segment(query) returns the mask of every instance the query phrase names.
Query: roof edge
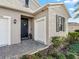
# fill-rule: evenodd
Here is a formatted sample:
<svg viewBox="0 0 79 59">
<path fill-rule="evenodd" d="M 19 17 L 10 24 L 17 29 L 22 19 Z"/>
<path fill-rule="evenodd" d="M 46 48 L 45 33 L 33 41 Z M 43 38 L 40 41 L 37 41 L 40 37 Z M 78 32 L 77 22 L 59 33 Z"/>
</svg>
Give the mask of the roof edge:
<svg viewBox="0 0 79 59">
<path fill-rule="evenodd" d="M 30 14 L 34 13 L 32 12 L 24 11 L 17 8 L 10 7 L 2 5 L 0 5 L 0 7 L 13 10 L 23 12 Z"/>
<path fill-rule="evenodd" d="M 40 8 L 41 6 L 37 0 L 33 0 L 39 5 Z"/>
<path fill-rule="evenodd" d="M 60 5 L 64 5 L 66 11 L 70 19 L 70 17 L 71 17 L 64 3 L 60 2 L 62 3 L 48 3 L 45 5 L 37 9 L 34 13 L 35 14 L 39 13 L 41 11 L 46 9 L 47 8 L 49 7 L 47 6 L 51 6 Z"/>
<path fill-rule="evenodd" d="M 41 11 L 45 10 L 45 9 L 49 7 L 47 6 L 52 6 L 59 5 L 63 5 L 64 6 L 67 13 L 69 17 L 71 17 L 67 9 L 66 8 L 65 4 L 63 3 L 49 3 L 41 7 L 39 7 L 36 11 L 30 12 L 21 10 L 21 9 L 10 7 L 2 5 L 0 5 L 0 7 L 1 7 L 13 10 L 22 12 L 27 13 L 33 15 L 34 15 L 40 12 Z"/>
</svg>

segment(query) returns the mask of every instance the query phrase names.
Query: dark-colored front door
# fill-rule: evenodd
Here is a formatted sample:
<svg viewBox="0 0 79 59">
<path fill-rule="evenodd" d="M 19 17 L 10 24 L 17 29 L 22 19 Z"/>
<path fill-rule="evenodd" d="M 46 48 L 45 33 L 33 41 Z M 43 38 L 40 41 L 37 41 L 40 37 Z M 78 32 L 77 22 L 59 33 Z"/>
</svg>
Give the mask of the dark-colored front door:
<svg viewBox="0 0 79 59">
<path fill-rule="evenodd" d="M 22 18 L 21 21 L 21 38 L 27 38 L 28 36 L 28 19 L 26 18 Z"/>
</svg>

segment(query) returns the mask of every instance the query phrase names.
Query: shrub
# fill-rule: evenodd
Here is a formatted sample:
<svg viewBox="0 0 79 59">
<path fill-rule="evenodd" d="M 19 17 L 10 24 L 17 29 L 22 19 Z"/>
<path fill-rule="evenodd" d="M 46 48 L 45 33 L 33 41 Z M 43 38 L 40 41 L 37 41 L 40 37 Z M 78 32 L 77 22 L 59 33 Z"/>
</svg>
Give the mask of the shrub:
<svg viewBox="0 0 79 59">
<path fill-rule="evenodd" d="M 55 51 L 50 55 L 53 57 L 57 57 L 57 55 L 58 55 L 56 51 Z"/>
<path fill-rule="evenodd" d="M 19 59 L 27 59 L 29 58 L 25 55 L 24 55 Z"/>
<path fill-rule="evenodd" d="M 70 32 L 72 33 L 68 33 L 67 40 L 69 43 L 74 43 L 74 42 L 79 40 L 79 33 L 77 32 Z"/>
<path fill-rule="evenodd" d="M 40 59 L 40 57 L 35 55 L 32 55 L 32 59 Z"/>
<path fill-rule="evenodd" d="M 37 52 L 39 53 L 35 53 L 35 56 L 42 57 L 41 53 Z"/>
<path fill-rule="evenodd" d="M 47 59 L 53 59 L 53 57 L 52 56 L 48 56 Z"/>
<path fill-rule="evenodd" d="M 64 42 L 65 38 L 63 37 L 52 37 L 52 42 L 54 47 L 58 47 L 59 46 Z"/>
<path fill-rule="evenodd" d="M 42 57 L 42 55 L 38 52 L 39 53 L 34 53 L 36 54 L 32 55 L 32 59 L 41 59 Z"/>
<path fill-rule="evenodd" d="M 75 30 L 75 32 L 79 32 L 79 30 Z"/>
<path fill-rule="evenodd" d="M 66 59 L 66 56 L 62 53 L 60 53 L 57 57 L 57 59 Z"/>
<path fill-rule="evenodd" d="M 67 57 L 67 59 L 76 59 L 76 56 L 73 54 L 68 54 Z"/>
</svg>

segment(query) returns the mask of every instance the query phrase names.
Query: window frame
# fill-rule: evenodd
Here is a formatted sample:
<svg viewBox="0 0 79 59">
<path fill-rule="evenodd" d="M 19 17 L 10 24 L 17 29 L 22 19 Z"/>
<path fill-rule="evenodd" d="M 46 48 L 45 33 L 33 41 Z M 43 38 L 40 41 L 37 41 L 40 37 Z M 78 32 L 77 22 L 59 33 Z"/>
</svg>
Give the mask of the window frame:
<svg viewBox="0 0 79 59">
<path fill-rule="evenodd" d="M 28 7 L 29 7 L 29 0 L 25 0 L 25 6 Z"/>
<path fill-rule="evenodd" d="M 64 31 L 63 32 L 65 31 L 65 23 L 66 25 L 65 21 L 65 17 L 60 16 L 56 15 L 56 32 Z"/>
</svg>

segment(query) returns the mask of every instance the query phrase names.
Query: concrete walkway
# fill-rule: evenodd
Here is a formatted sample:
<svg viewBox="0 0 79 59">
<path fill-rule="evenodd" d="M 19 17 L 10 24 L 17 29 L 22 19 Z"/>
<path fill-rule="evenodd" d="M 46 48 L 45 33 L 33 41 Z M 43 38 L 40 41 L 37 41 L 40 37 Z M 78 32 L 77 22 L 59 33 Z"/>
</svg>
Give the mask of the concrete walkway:
<svg viewBox="0 0 79 59">
<path fill-rule="evenodd" d="M 8 46 L 0 47 L 0 59 L 18 59 L 16 58 L 26 54 L 30 54 L 29 55 L 34 53 L 47 47 L 47 46 L 35 41 L 29 40 L 24 40 L 26 41 L 22 41 L 22 43 L 14 45 Z"/>
</svg>

